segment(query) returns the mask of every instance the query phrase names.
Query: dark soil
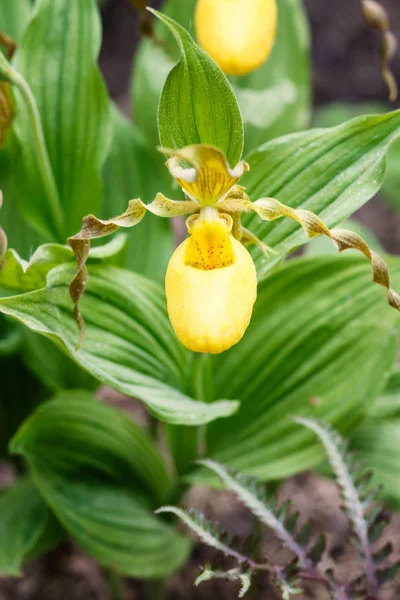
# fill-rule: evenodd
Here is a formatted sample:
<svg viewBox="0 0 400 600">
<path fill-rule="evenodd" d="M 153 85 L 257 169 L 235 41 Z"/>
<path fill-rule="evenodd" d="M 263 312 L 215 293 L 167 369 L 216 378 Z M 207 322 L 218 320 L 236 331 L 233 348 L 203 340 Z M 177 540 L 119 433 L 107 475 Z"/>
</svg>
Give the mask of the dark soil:
<svg viewBox="0 0 400 600">
<path fill-rule="evenodd" d="M 313 75 L 315 104 L 319 105 L 334 101 L 356 102 L 386 99 L 387 91 L 380 77 L 379 62 L 379 34 L 368 30 L 360 13 L 359 0 L 305 0 L 313 32 Z M 6 579 L 0 582 L 0 600 L 107 600 L 111 598 L 104 574 L 91 558 L 82 553 L 72 542 L 64 542 L 58 549 L 28 566 L 21 580 Z M 282 487 L 281 495 L 292 499 L 294 508 L 300 510 L 304 519 L 313 517 L 316 529 L 328 533 L 328 546 L 322 567 L 335 565 L 339 578 L 345 581 L 360 570 L 356 555 L 349 542 L 349 533 L 345 518 L 340 510 L 338 494 L 333 483 L 310 472 L 291 479 Z M 101 66 L 113 98 L 125 109 L 129 110 L 128 85 L 133 54 L 138 37 L 136 16 L 128 0 L 108 0 L 103 11 L 104 41 L 101 57 Z M 211 582 L 194 589 L 193 584 L 202 564 L 208 560 L 217 565 L 221 558 L 206 547 L 196 544 L 190 563 L 168 581 L 168 600 L 203 600 L 207 599 L 232 600 L 238 596 L 235 585 L 224 582 Z M 245 535 L 251 532 L 254 525 L 251 515 L 228 493 L 197 488 L 188 495 L 187 504 L 203 509 L 232 534 Z M 387 250 L 400 253 L 400 221 L 393 211 L 376 198 L 358 212 L 358 219 L 373 230 Z M 128 580 L 126 584 L 128 600 L 162 598 L 156 588 Z M 255 581 L 249 599 L 276 600 L 280 597 L 264 575 Z M 394 543 L 396 559 L 400 557 L 400 514 L 394 514 L 386 535 Z M 284 553 L 275 539 L 267 533 L 262 542 L 262 555 L 285 559 Z M 394 33 L 400 37 L 400 0 L 383 0 L 384 4 L 390 14 Z M 382 593 L 382 600 L 395 600 L 400 598 L 400 579 Z M 301 600 L 312 598 L 322 600 L 328 598 L 322 587 L 310 588 L 306 596 L 296 596 Z M 0 485 L 9 485 L 14 475 L 7 465 L 0 467 Z M 113 394 L 113 402 L 130 412 L 136 404 Z M 146 418 L 143 409 L 135 408 L 135 418 L 145 424 Z M 400 61 L 398 56 L 393 66 L 398 81 L 400 79 Z M 151 2 L 155 6 L 160 6 L 159 2 Z"/>
</svg>

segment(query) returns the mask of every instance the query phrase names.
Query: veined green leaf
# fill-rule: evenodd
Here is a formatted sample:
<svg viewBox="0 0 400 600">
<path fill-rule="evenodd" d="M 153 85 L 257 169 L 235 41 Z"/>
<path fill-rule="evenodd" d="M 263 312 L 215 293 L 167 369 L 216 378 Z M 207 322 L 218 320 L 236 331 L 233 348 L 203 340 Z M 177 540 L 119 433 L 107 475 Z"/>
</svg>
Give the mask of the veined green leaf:
<svg viewBox="0 0 400 600">
<path fill-rule="evenodd" d="M 190 542 L 153 514 L 152 510 L 170 491 L 170 479 L 158 450 L 149 437 L 135 424 L 119 412 L 82 393 L 64 394 L 40 407 L 18 432 L 11 445 L 12 451 L 23 455 L 29 463 L 35 482 L 43 496 L 69 534 L 73 536 L 82 547 L 104 566 L 111 567 L 119 573 L 145 578 L 161 578 L 179 567 L 187 557 Z"/>
<path fill-rule="evenodd" d="M 56 266 L 65 263 L 75 262 L 75 257 L 71 247 L 52 243 L 39 246 L 35 252 L 31 255 L 29 262 L 22 259 L 15 250 L 11 249 L 7 250 L 5 256 L 5 265 L 0 272 L 0 289 L 2 288 L 16 292 L 26 292 L 45 287 L 47 274 Z M 114 238 L 108 243 L 100 247 L 91 248 L 88 260 L 89 262 L 106 262 L 119 265 L 121 261 L 121 254 L 125 252 L 127 237 L 123 234 Z"/>
<path fill-rule="evenodd" d="M 45 502 L 30 479 L 22 479 L 0 494 L 0 534 L 1 538 L 0 551 L 0 574 L 17 577 L 22 575 L 21 571 L 23 564 L 37 555 L 53 547 L 61 538 L 63 534 L 59 525 L 50 512 Z"/>
<path fill-rule="evenodd" d="M 368 416 L 373 418 L 382 419 L 396 416 L 400 417 L 400 365 L 396 364 L 392 372 L 384 390 L 371 407 L 368 412 Z"/>
<path fill-rule="evenodd" d="M 121 412 L 96 399 L 87 391 L 63 391 L 52 400 L 41 405 L 22 425 L 11 442 L 11 451 L 34 461 L 44 461 L 51 468 L 64 470 L 72 476 L 79 474 L 79 470 L 101 470 L 104 475 L 123 485 L 139 486 L 145 496 L 152 499 L 155 506 L 167 499 L 171 485 L 171 480 L 158 449 L 147 433 Z"/>
<path fill-rule="evenodd" d="M 385 389 L 382 393 L 370 407 L 368 412 L 368 416 L 352 434 L 350 441 L 351 448 L 359 455 L 366 460 L 368 465 L 374 468 L 374 481 L 382 486 L 382 494 L 389 503 L 397 509 L 400 505 L 400 476 L 398 466 L 400 458 L 399 450 L 400 446 L 400 367 L 397 363 L 392 372 Z"/>
<path fill-rule="evenodd" d="M 105 196 L 100 216 L 105 219 L 124 212 L 129 199 L 139 197 L 146 203 L 152 202 L 159 191 L 167 194 L 170 178 L 161 154 L 147 150 L 144 142 L 136 127 L 132 124 L 114 107 L 112 111 L 113 134 L 110 153 L 103 170 L 103 179 L 105 190 Z M 174 248 L 174 239 L 170 220 L 159 218 L 149 213 L 144 220 L 129 233 L 128 243 L 127 266 L 133 270 L 160 281 L 164 279 L 167 265 Z"/>
<path fill-rule="evenodd" d="M 0 458 L 9 458 L 7 450 L 8 443 L 21 423 L 38 403 L 49 397 L 49 392 L 32 374 L 27 368 L 21 357 L 21 353 L 24 346 L 24 329 L 19 323 L 1 315 L 0 320 Z"/>
<path fill-rule="evenodd" d="M 89 283 L 82 302 L 82 310 L 87 326 L 85 343 L 79 351 L 75 351 L 78 333 L 72 314 L 72 305 L 68 293 L 68 286 L 75 272 L 74 266 L 63 265 L 48 273 L 47 287 L 33 292 L 0 300 L 0 312 L 12 315 L 33 330 L 51 339 L 82 367 L 99 380 L 124 393 L 142 400 L 155 415 L 162 420 L 179 425 L 200 425 L 220 417 L 229 416 L 239 407 L 237 402 L 223 400 L 209 404 L 192 400 L 183 391 L 186 382 L 185 375 L 189 353 L 178 343 L 168 319 L 164 294 L 161 287 L 141 276 L 125 270 L 108 267 L 91 267 Z"/>
<path fill-rule="evenodd" d="M 357 454 L 361 458 L 366 460 L 368 465 L 374 469 L 374 482 L 382 486 L 382 494 L 385 498 L 393 507 L 398 509 L 400 506 L 400 476 L 399 472 L 400 450 L 400 416 L 398 414 L 387 418 L 369 417 L 352 433 L 350 441 L 351 447 Z"/>
<path fill-rule="evenodd" d="M 184 28 L 167 16 L 152 10 L 171 30 L 179 46 L 181 53 L 180 60 L 168 75 L 161 95 L 158 113 L 158 123 L 161 145 L 167 148 L 178 149 L 191 144 L 201 143 L 214 145 L 226 154 L 232 167 L 240 160 L 243 148 L 243 124 L 241 114 L 233 91 L 226 77 L 214 62 L 193 40 Z"/>
<path fill-rule="evenodd" d="M 349 104 L 334 103 L 324 107 L 317 112 L 314 124 L 319 127 L 330 127 L 338 125 L 349 119 L 359 115 L 376 113 L 381 114 L 387 112 L 388 108 L 387 104 L 379 103 L 366 103 L 353 105 Z M 381 192 L 382 196 L 387 199 L 397 207 L 400 207 L 400 171 L 399 167 L 400 161 L 400 141 L 395 141 L 390 149 L 387 157 L 385 178 L 383 184 Z"/>
<path fill-rule="evenodd" d="M 19 200 L 25 216 L 36 228 L 52 237 L 52 241 L 62 241 L 79 229 L 81 219 L 85 214 L 98 210 L 102 199 L 102 189 L 100 171 L 106 157 L 109 137 L 109 105 L 105 87 L 96 64 L 100 43 L 100 25 L 97 6 L 94 0 L 39 0 L 33 17 L 23 37 L 14 65 L 30 85 L 40 113 L 49 162 L 44 166 L 46 160 L 37 148 L 37 128 L 32 127 L 31 110 L 26 103 L 27 97 L 16 90 L 17 110 L 15 129 L 21 148 L 21 160 L 13 166 L 14 184 L 17 188 Z"/>
<path fill-rule="evenodd" d="M 235 416 L 210 426 L 208 438 L 208 455 L 216 460 L 263 479 L 279 479 L 314 465 L 322 458 L 322 454 L 303 432 L 295 428 L 289 417 L 295 415 L 304 415 L 323 420 L 346 432 L 353 428 L 366 413 L 369 406 L 382 390 L 395 358 L 400 324 L 398 313 L 386 306 L 383 290 L 371 285 L 369 267 L 360 258 L 342 256 L 295 260 L 290 262 L 260 285 L 258 298 L 250 327 L 240 343 L 214 362 L 215 394 L 241 399 L 241 408 Z M 394 284 L 400 284 L 400 266 L 398 258 L 390 261 Z"/>
<path fill-rule="evenodd" d="M 382 184 L 385 171 L 385 157 L 392 143 L 400 135 L 400 110 L 380 116 L 363 116 L 331 129 L 318 129 L 283 137 L 269 142 L 246 157 L 252 169 L 241 180 L 252 200 L 264 197 L 273 197 L 292 207 L 311 210 L 324 220 L 328 227 L 334 226 L 350 216 L 376 193 Z M 277 253 L 268 263 L 259 248 L 252 250 L 261 278 L 289 252 L 306 241 L 306 236 L 297 226 L 284 218 L 271 223 L 261 222 L 257 217 L 247 216 L 243 223 L 255 234 L 274 249 Z"/>
<path fill-rule="evenodd" d="M 32 13 L 32 4 L 31 0 L 12 0 L 11 2 L 6 0 L 0 3 L 0 31 L 11 37 L 15 42 L 19 43 L 23 33 Z"/>
</svg>

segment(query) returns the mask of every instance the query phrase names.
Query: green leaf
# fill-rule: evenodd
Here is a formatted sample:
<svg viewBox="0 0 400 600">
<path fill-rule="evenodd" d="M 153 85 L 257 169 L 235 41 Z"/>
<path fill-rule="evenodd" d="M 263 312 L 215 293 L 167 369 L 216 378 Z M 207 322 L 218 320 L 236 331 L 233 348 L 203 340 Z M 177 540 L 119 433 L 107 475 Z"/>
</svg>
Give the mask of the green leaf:
<svg viewBox="0 0 400 600">
<path fill-rule="evenodd" d="M 23 328 L 20 324 L 1 315 L 0 320 L 0 441 L 0 458 L 9 458 L 7 450 L 9 441 L 20 424 L 38 403 L 49 396 L 48 390 L 37 380 L 27 368 L 21 357 L 21 353 L 24 346 L 24 333 Z"/>
<path fill-rule="evenodd" d="M 367 417 L 353 433 L 350 439 L 351 446 L 374 470 L 374 482 L 382 485 L 382 495 L 395 508 L 400 508 L 400 480 L 398 466 L 400 459 L 399 451 L 400 429 L 400 367 L 397 363 L 392 372 L 385 389 L 369 409 Z"/>
<path fill-rule="evenodd" d="M 30 257 L 34 249 L 47 241 L 44 236 L 42 236 L 29 225 L 23 217 L 19 208 L 18 199 L 18 195 L 13 185 L 13 172 L 14 166 L 20 158 L 18 152 L 18 144 L 13 131 L 9 131 L 5 146 L 0 149 L 0 188 L 3 192 L 4 202 L 0 211 L 0 220 L 1 226 L 7 234 L 8 246 L 14 249 L 22 256 L 26 258 Z"/>
<path fill-rule="evenodd" d="M 243 148 L 243 124 L 239 108 L 233 91 L 226 77 L 219 68 L 211 59 L 192 39 L 185 29 L 172 19 L 156 11 L 152 10 L 171 30 L 179 46 L 181 53 L 180 60 L 168 75 L 161 95 L 158 114 L 158 123 L 161 145 L 167 148 L 178 149 L 191 144 L 201 143 L 214 145 L 226 154 L 229 162 L 233 167 L 240 160 Z M 179 103 L 179 111 L 175 110 Z"/>
<path fill-rule="evenodd" d="M 245 151 L 248 152 L 270 139 L 289 133 L 305 129 L 309 126 L 311 114 L 310 45 L 309 27 L 302 0 L 278 0 L 278 21 L 277 36 L 271 56 L 263 66 L 247 76 L 234 78 L 234 87 L 242 113 L 245 127 Z"/>
<path fill-rule="evenodd" d="M 36 487 L 30 479 L 22 479 L 0 494 L 0 574 L 17 577 L 22 575 L 21 569 L 24 563 L 54 546 L 62 537 L 62 530 L 38 492 Z"/>
<path fill-rule="evenodd" d="M 42 336 L 36 334 L 24 327 L 23 342 L 23 346 L 20 353 L 21 357 L 31 373 L 49 390 L 53 393 L 71 389 L 83 389 L 92 390 L 99 386 L 96 379 L 91 376 L 85 371 L 75 362 L 69 358 L 49 340 Z"/>
<path fill-rule="evenodd" d="M 369 266 L 361 259 L 343 256 L 293 260 L 261 284 L 251 324 L 242 341 L 214 362 L 214 393 L 241 399 L 241 408 L 235 416 L 210 426 L 208 434 L 208 453 L 213 459 L 264 479 L 280 479 L 316 464 L 323 458 L 321 452 L 305 433 L 297 430 L 288 418 L 294 415 L 310 416 L 329 422 L 345 433 L 355 427 L 382 389 L 395 358 L 400 323 L 398 313 L 387 307 L 383 291 L 371 284 Z M 400 262 L 394 258 L 390 263 L 394 285 L 400 285 Z"/>
<path fill-rule="evenodd" d="M 14 0 L 0 3 L 0 31 L 11 37 L 15 42 L 19 43 L 23 33 L 32 13 L 32 4 L 30 0 Z"/>
<path fill-rule="evenodd" d="M 110 477 L 122 485 L 127 483 L 140 487 L 147 497 L 151 498 L 155 506 L 167 498 L 171 485 L 171 480 L 159 451 L 149 436 L 135 423 L 121 412 L 96 399 L 88 392 L 71 390 L 60 393 L 52 400 L 41 405 L 23 424 L 12 440 L 11 449 L 13 453 L 22 454 L 34 462 L 44 462 L 50 467 L 63 470 L 76 475 L 80 468 L 90 471 L 100 469 L 104 476 Z"/>
<path fill-rule="evenodd" d="M 37 248 L 28 261 L 23 260 L 13 249 L 7 250 L 5 256 L 5 265 L 0 274 L 0 288 L 21 292 L 31 291 L 45 286 L 47 274 L 56 266 L 65 263 L 75 263 L 75 257 L 71 247 L 58 244 L 43 244 Z M 89 262 L 107 262 L 119 264 L 121 255 L 125 250 L 126 242 L 126 235 L 120 235 L 115 237 L 112 241 L 100 247 L 90 249 Z"/>
<path fill-rule="evenodd" d="M 357 454 L 361 458 L 365 459 L 370 467 L 374 469 L 374 475 L 373 482 L 382 485 L 382 496 L 397 510 L 400 506 L 400 478 L 399 473 L 400 449 L 400 417 L 397 415 L 391 417 L 379 419 L 378 417 L 372 417 L 365 420 L 352 434 L 350 441 L 351 447 Z"/>
<path fill-rule="evenodd" d="M 32 102 L 29 106 L 29 93 L 24 86 L 16 90 L 17 110 L 15 129 L 21 148 L 21 159 L 13 167 L 14 182 L 24 215 L 36 228 L 52 237 L 52 241 L 61 241 L 78 230 L 82 216 L 99 208 L 102 198 L 100 171 L 106 157 L 109 137 L 109 104 L 105 87 L 96 64 L 100 43 L 100 24 L 97 5 L 94 0 L 40 0 L 16 55 L 15 66 L 31 87 L 40 113 L 49 162 L 46 167 L 46 156 L 38 148 L 38 130 L 32 123 Z"/>
<path fill-rule="evenodd" d="M 110 152 L 103 171 L 103 179 L 105 191 L 105 197 L 101 212 L 100 218 L 107 218 L 124 212 L 129 199 L 139 197 L 146 203 L 153 201 L 158 192 L 167 193 L 170 177 L 161 154 L 150 153 L 147 149 L 138 129 L 127 120 L 115 106 L 112 111 L 113 133 Z M 128 244 L 127 266 L 131 269 L 156 280 L 163 281 L 169 259 L 174 249 L 174 238 L 171 226 L 170 220 L 159 218 L 149 213 L 144 220 L 129 233 Z"/>
<path fill-rule="evenodd" d="M 400 110 L 380 116 L 360 117 L 332 129 L 317 129 L 280 138 L 267 143 L 246 158 L 252 169 L 241 180 L 252 200 L 264 197 L 274 197 L 291 207 L 311 210 L 324 220 L 328 227 L 332 227 L 350 216 L 376 193 L 382 184 L 385 171 L 385 157 L 392 143 L 400 135 Z M 257 217 L 249 216 L 244 219 L 244 225 L 278 253 L 267 263 L 260 249 L 252 250 L 261 278 L 288 253 L 307 240 L 303 231 L 288 220 L 282 219 L 271 223 L 261 222 Z"/>
<path fill-rule="evenodd" d="M 44 498 L 70 535 L 103 566 L 111 567 L 119 573 L 144 578 L 161 578 L 178 568 L 186 558 L 190 544 L 189 540 L 176 533 L 173 528 L 152 514 L 152 509 L 169 494 L 171 482 L 160 454 L 154 443 L 136 424 L 116 410 L 82 393 L 66 393 L 39 408 L 21 428 L 12 442 L 12 451 L 23 455 L 29 463 L 35 482 Z"/>
<path fill-rule="evenodd" d="M 368 413 L 369 417 L 381 419 L 384 418 L 400 416 L 400 365 L 398 364 L 394 367 L 385 389 L 376 401 L 370 408 Z"/>
<path fill-rule="evenodd" d="M 359 115 L 376 113 L 381 114 L 387 112 L 388 106 L 382 103 L 366 103 L 353 105 L 337 103 L 333 103 L 324 107 L 317 112 L 315 120 L 315 126 L 322 127 L 331 127 L 342 123 L 347 120 Z M 395 141 L 389 151 L 386 164 L 386 173 L 381 192 L 382 196 L 393 204 L 398 208 L 400 207 L 400 172 L 399 168 L 400 160 L 400 141 Z"/>
<path fill-rule="evenodd" d="M 161 287 L 143 277 L 121 269 L 93 266 L 90 270 L 89 284 L 82 301 L 82 310 L 87 326 L 86 340 L 82 348 L 76 352 L 75 348 L 78 338 L 78 331 L 72 315 L 72 305 L 68 293 L 68 286 L 75 273 L 75 266 L 63 265 L 49 272 L 47 287 L 32 293 L 0 299 L 0 311 L 15 317 L 34 331 L 50 338 L 85 370 L 102 382 L 130 396 L 141 399 L 153 414 L 164 421 L 180 425 L 200 425 L 215 419 L 231 415 L 238 407 L 238 402 L 223 400 L 209 404 L 192 400 L 184 392 L 186 381 L 185 371 L 190 355 L 179 343 L 168 320 L 165 297 Z"/>
</svg>

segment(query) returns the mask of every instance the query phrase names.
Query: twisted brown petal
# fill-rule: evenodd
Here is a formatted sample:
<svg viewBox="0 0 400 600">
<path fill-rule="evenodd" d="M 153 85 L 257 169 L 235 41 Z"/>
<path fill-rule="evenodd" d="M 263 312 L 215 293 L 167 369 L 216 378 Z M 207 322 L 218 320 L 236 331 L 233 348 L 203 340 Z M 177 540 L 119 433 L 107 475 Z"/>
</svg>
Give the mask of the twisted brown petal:
<svg viewBox="0 0 400 600">
<path fill-rule="evenodd" d="M 85 334 L 85 323 L 79 308 L 79 302 L 86 288 L 88 277 L 86 262 L 89 256 L 90 240 L 107 236 L 121 228 L 129 228 L 138 224 L 148 211 L 160 217 L 172 217 L 193 214 L 199 210 L 201 206 L 191 201 L 178 201 L 170 200 L 159 193 L 153 202 L 146 205 L 139 199 L 130 200 L 127 210 L 119 216 L 106 220 L 99 219 L 92 214 L 84 218 L 81 231 L 67 240 L 76 257 L 78 268 L 77 273 L 70 285 L 70 296 L 74 304 L 73 315 L 79 327 L 80 337 L 76 350 L 80 347 L 83 342 Z"/>
<path fill-rule="evenodd" d="M 397 43 L 395 36 L 390 30 L 390 25 L 387 13 L 383 6 L 374 0 L 361 0 L 362 8 L 364 16 L 367 22 L 371 27 L 380 31 L 382 35 L 381 48 L 381 56 L 382 76 L 389 89 L 389 101 L 396 101 L 398 94 L 398 87 L 394 76 L 390 68 L 390 63 L 396 51 Z"/>
<path fill-rule="evenodd" d="M 298 222 L 303 228 L 307 236 L 311 238 L 320 235 L 325 235 L 331 239 L 337 248 L 339 252 L 349 249 L 355 249 L 363 253 L 371 263 L 372 271 L 372 277 L 374 282 L 387 288 L 388 290 L 388 303 L 394 308 L 400 311 L 400 295 L 390 287 L 390 277 L 388 267 L 381 257 L 369 248 L 365 241 L 357 234 L 347 230 L 341 229 L 334 229 L 330 230 L 319 217 L 310 211 L 301 209 L 293 209 L 272 198 L 265 198 L 252 203 L 252 209 L 264 220 L 271 221 L 285 216 Z"/>
</svg>

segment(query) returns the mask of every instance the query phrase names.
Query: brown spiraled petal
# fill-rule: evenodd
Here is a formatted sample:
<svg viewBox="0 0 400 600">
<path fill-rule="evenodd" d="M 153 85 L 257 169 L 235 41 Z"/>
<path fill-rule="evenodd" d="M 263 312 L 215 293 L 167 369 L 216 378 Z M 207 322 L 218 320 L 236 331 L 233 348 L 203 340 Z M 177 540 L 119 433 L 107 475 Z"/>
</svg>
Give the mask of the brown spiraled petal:
<svg viewBox="0 0 400 600">
<path fill-rule="evenodd" d="M 392 32 L 388 31 L 383 34 L 381 48 L 382 76 L 389 90 L 389 101 L 395 101 L 398 96 L 398 87 L 397 82 L 390 68 L 390 62 L 397 50 L 397 40 Z"/>
<path fill-rule="evenodd" d="M 8 132 L 12 124 L 14 116 L 14 103 L 11 92 L 10 84 L 4 81 L 0 81 L 0 148 L 3 146 L 6 140 Z"/>
<path fill-rule="evenodd" d="M 7 247 L 7 238 L 5 233 L 3 229 L 0 227 L 0 271 L 2 270 L 5 264 L 5 260 L 4 258 Z M 3 201 L 3 196 L 1 190 L 0 191 L 0 208 L 1 208 Z"/>
<path fill-rule="evenodd" d="M 253 203 L 252 208 L 259 216 L 263 220 L 271 221 L 283 217 L 287 217 L 296 221 L 302 226 L 309 239 L 322 234 L 330 238 L 335 245 L 339 252 L 349 249 L 355 249 L 361 252 L 367 257 L 371 264 L 372 270 L 372 278 L 374 282 L 388 289 L 388 303 L 394 308 L 400 311 L 400 295 L 390 287 L 390 276 L 388 268 L 386 264 L 380 256 L 370 249 L 368 245 L 362 237 L 355 233 L 348 230 L 340 229 L 334 229 L 330 230 L 319 217 L 310 211 L 301 209 L 294 209 L 283 204 L 277 200 L 272 198 L 263 198 Z"/>
<path fill-rule="evenodd" d="M 79 309 L 79 302 L 86 288 L 88 277 L 86 265 L 90 249 L 90 240 L 107 236 L 121 228 L 129 228 L 138 224 L 148 211 L 159 217 L 167 217 L 182 216 L 188 214 L 193 214 L 199 211 L 200 205 L 190 201 L 175 201 L 169 199 L 159 192 L 154 201 L 146 206 L 139 198 L 129 201 L 128 208 L 123 214 L 107 220 L 102 220 L 91 214 L 83 218 L 81 231 L 67 240 L 75 255 L 79 270 L 70 285 L 70 296 L 74 304 L 73 315 L 79 327 L 80 337 L 77 350 L 83 342 L 85 333 L 84 320 Z"/>
<path fill-rule="evenodd" d="M 396 52 L 397 44 L 396 38 L 390 30 L 390 25 L 387 13 L 383 6 L 374 0 L 361 0 L 363 13 L 366 20 L 369 25 L 382 33 L 381 54 L 382 76 L 389 90 L 389 101 L 396 101 L 398 94 L 398 87 L 394 76 L 390 68 L 390 62 Z"/>
<path fill-rule="evenodd" d="M 386 12 L 383 6 L 374 0 L 362 0 L 361 3 L 364 16 L 368 24 L 373 28 L 382 31 L 387 31 L 389 28 L 389 20 Z"/>
<path fill-rule="evenodd" d="M 99 219 L 93 215 L 89 215 L 83 219 L 83 223 L 81 231 L 74 236 L 68 238 L 68 244 L 72 249 L 76 257 L 78 268 L 77 273 L 70 285 L 70 296 L 74 304 L 73 316 L 79 327 L 80 336 L 78 344 L 76 348 L 78 350 L 83 342 L 85 334 L 85 323 L 79 308 L 79 302 L 86 288 L 88 277 L 86 262 L 89 256 L 90 244 L 91 239 L 104 237 L 113 233 L 120 227 L 132 227 L 141 221 L 146 212 L 146 208 L 140 199 L 130 200 L 128 208 L 123 214 L 108 220 L 103 220 Z"/>
<path fill-rule="evenodd" d="M 90 241 L 85 239 L 70 238 L 68 242 L 76 257 L 78 266 L 77 272 L 69 287 L 70 296 L 74 304 L 73 315 L 75 320 L 78 324 L 80 335 L 76 350 L 78 350 L 84 341 L 86 327 L 84 320 L 79 309 L 79 301 L 83 294 L 86 288 L 88 279 L 88 273 L 86 265 L 90 249 Z"/>
</svg>

